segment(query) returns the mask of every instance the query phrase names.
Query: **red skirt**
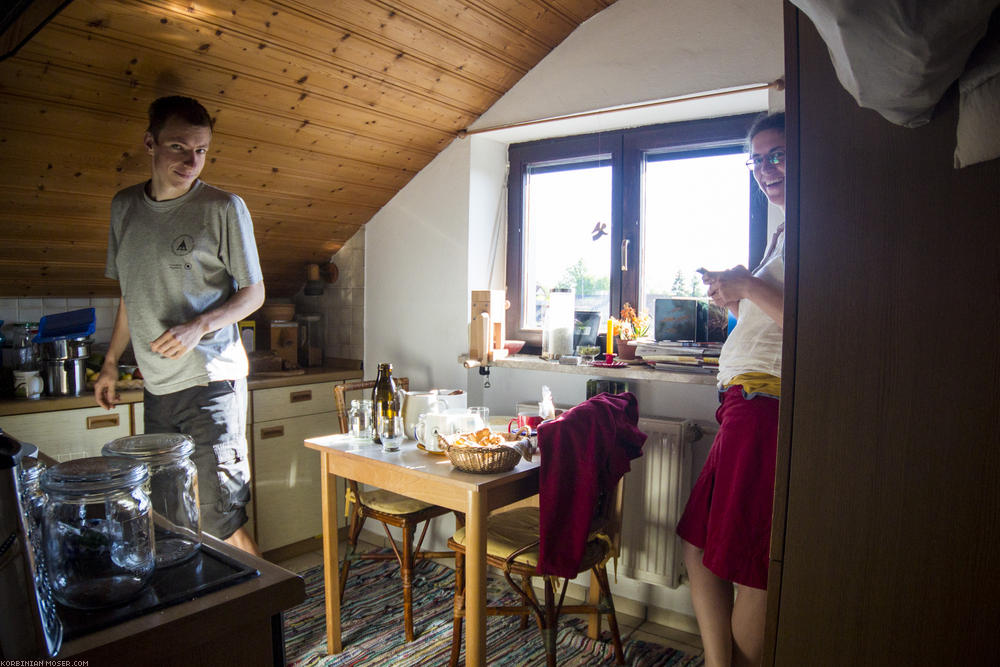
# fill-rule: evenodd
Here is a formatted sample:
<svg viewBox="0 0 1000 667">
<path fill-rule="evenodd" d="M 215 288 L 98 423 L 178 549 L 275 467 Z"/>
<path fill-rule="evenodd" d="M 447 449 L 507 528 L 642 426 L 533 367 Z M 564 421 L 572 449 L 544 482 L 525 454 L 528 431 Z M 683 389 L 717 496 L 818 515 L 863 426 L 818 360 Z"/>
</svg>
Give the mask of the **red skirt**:
<svg viewBox="0 0 1000 667">
<path fill-rule="evenodd" d="M 677 534 L 691 544 L 704 550 L 703 564 L 712 572 L 726 581 L 766 590 L 773 502 L 779 400 L 763 396 L 744 398 L 741 386 L 734 386 L 726 390 L 716 416 L 720 426 L 707 460 L 691 493 L 683 515 L 677 527 Z"/>
</svg>

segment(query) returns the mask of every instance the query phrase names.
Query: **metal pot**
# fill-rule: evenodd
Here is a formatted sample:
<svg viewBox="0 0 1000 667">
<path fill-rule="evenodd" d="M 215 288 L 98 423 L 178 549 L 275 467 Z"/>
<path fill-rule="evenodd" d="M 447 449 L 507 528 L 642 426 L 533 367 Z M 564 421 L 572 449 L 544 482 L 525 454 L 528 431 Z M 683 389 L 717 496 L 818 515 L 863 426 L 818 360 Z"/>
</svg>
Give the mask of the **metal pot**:
<svg viewBox="0 0 1000 667">
<path fill-rule="evenodd" d="M 50 361 L 70 359 L 86 358 L 90 355 L 91 341 L 88 337 L 79 337 L 75 338 L 59 339 L 43 342 L 39 344 L 41 359 Z"/>
<path fill-rule="evenodd" d="M 47 394 L 59 396 L 79 396 L 85 388 L 86 376 L 85 367 L 86 357 L 66 359 L 44 359 L 41 364 L 42 373 Z"/>
</svg>

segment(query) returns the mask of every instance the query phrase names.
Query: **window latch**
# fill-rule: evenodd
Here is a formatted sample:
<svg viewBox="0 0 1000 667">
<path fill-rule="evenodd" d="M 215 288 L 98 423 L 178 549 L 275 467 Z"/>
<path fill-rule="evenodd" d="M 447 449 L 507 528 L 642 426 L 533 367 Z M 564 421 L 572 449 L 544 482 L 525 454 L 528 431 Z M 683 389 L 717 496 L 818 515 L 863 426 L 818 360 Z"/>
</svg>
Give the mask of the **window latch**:
<svg viewBox="0 0 1000 667">
<path fill-rule="evenodd" d="M 628 271 L 628 249 L 629 239 L 622 239 L 621 246 L 621 271 Z"/>
</svg>

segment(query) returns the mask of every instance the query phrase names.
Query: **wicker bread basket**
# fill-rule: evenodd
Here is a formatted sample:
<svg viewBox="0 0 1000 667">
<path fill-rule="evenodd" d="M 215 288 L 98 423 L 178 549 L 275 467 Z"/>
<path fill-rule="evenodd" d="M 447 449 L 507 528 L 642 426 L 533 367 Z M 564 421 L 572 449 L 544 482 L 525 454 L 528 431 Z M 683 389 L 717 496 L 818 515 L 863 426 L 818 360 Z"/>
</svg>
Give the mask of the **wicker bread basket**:
<svg viewBox="0 0 1000 667">
<path fill-rule="evenodd" d="M 502 437 L 506 444 L 479 446 L 453 446 L 455 441 L 470 434 L 462 433 L 446 436 L 439 435 L 439 442 L 454 467 L 464 472 L 490 474 L 511 471 L 517 464 L 522 455 L 530 455 L 532 450 L 530 440 L 521 435 L 502 433 L 496 434 Z"/>
</svg>

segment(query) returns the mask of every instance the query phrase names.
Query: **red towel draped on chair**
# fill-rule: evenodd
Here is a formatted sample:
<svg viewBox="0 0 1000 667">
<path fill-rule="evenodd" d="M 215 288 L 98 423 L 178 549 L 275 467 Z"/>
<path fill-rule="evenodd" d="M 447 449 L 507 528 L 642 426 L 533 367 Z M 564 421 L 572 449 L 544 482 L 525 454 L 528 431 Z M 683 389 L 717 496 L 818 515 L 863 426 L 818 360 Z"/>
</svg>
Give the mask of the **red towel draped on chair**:
<svg viewBox="0 0 1000 667">
<path fill-rule="evenodd" d="M 638 406 L 636 397 L 630 392 L 615 395 L 604 393 L 597 395 L 562 414 L 558 419 L 542 423 L 538 430 L 538 444 L 540 452 L 540 546 L 538 572 L 542 574 L 570 577 L 577 576 L 587 540 L 593 511 L 600 493 L 613 491 L 618 481 L 630 468 L 630 460 L 640 456 L 647 436 L 637 428 Z"/>
</svg>

